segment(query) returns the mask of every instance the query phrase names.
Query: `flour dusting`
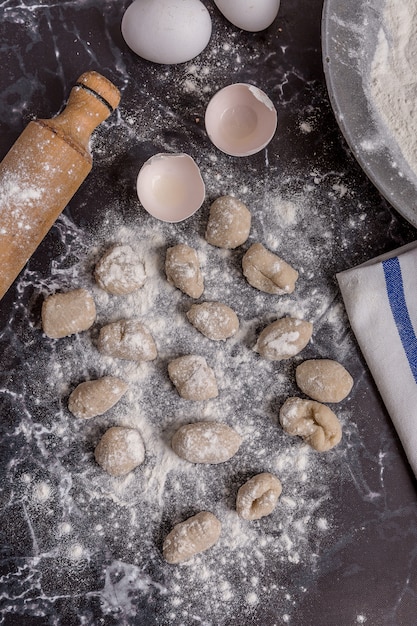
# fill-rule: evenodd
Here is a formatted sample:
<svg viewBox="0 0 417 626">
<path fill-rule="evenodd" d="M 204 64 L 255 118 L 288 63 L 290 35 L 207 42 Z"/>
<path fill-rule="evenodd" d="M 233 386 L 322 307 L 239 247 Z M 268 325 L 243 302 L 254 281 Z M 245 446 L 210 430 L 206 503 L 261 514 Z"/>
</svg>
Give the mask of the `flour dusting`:
<svg viewBox="0 0 417 626">
<path fill-rule="evenodd" d="M 10 400 L 21 409 L 14 433 L 23 457 L 10 468 L 9 479 L 19 499 L 25 504 L 33 554 L 24 564 L 46 613 L 58 594 L 46 575 L 64 582 L 59 589 L 100 606 L 102 618 L 122 624 L 140 619 L 145 624 L 222 626 L 233 615 L 242 623 L 252 623 L 256 613 L 272 603 L 276 621 L 291 624 L 299 603 L 317 573 L 319 557 L 336 539 L 332 522 L 337 504 L 330 496 L 341 471 L 352 427 L 348 399 L 336 409 L 347 436 L 336 449 L 320 455 L 298 438 L 286 435 L 278 421 L 279 409 L 287 397 L 298 393 L 293 370 L 303 359 L 326 356 L 349 365 L 354 349 L 346 329 L 347 321 L 332 278 L 348 235 L 340 217 L 341 205 L 349 214 L 349 229 L 361 239 L 368 215 L 365 207 L 348 206 L 349 184 L 340 172 L 324 170 L 316 160 L 307 171 L 282 161 L 276 144 L 244 163 L 219 153 L 204 135 L 204 106 L 227 81 L 258 83 L 283 113 L 305 107 L 291 95 L 301 79 L 295 68 L 283 76 L 281 54 L 271 55 L 271 41 L 262 39 L 262 51 L 240 39 L 239 32 L 219 24 L 205 53 L 182 67 L 153 66 L 119 55 L 125 87 L 121 106 L 90 142 L 97 166 L 86 186 L 82 206 L 61 216 L 50 233 L 60 241 L 46 275 L 30 264 L 17 283 L 17 294 L 30 304 L 25 309 L 17 302 L 2 336 L 3 345 L 13 345 L 11 327 L 23 336 L 22 372 Z M 136 197 L 135 180 L 144 159 L 159 152 L 186 152 L 196 157 L 206 185 L 206 202 L 192 218 L 176 225 L 159 222 L 146 213 Z M 172 436 L 181 426 L 200 421 L 225 423 L 243 440 L 232 458 L 216 465 L 191 463 L 179 457 L 171 447 Z M 98 317 L 91 329 L 56 341 L 43 335 L 38 311 L 47 295 L 83 287 L 93 296 Z M 174 526 L 202 510 L 212 512 L 223 524 L 218 544 L 177 567 L 163 561 L 162 542 Z M 299 275 L 294 293 L 275 295 L 261 292 L 250 285 L 242 273 L 242 255 L 257 241 L 296 268 Z M 252 215 L 249 240 L 233 250 L 210 245 L 205 238 L 211 201 L 225 195 L 240 198 Z M 105 432 L 114 425 L 138 430 L 146 450 L 143 463 L 127 475 L 113 478 L 96 463 L 93 452 Z M 263 358 L 253 350 L 262 329 L 284 315 L 313 323 L 313 338 L 301 353 L 279 364 Z M 106 376 L 117 377 L 127 385 L 127 392 L 104 414 L 87 420 L 75 418 L 68 410 L 68 397 L 81 382 Z M 187 354 L 204 358 L 214 372 L 219 394 L 207 401 L 190 401 L 181 397 L 168 375 L 168 363 Z M 249 478 L 266 471 L 278 477 L 283 490 L 271 515 L 247 522 L 236 514 L 236 493 Z M 195 249 L 205 286 L 201 299 L 189 297 L 167 281 L 165 271 L 166 251 L 179 243 Z M 223 341 L 212 341 L 190 323 L 187 313 L 194 302 L 222 302 L 238 315 L 237 331 Z M 132 361 L 122 356 L 137 352 L 138 332 L 130 333 L 119 355 L 99 350 L 101 329 L 128 319 L 148 330 L 157 346 L 155 359 Z M 94 274 L 98 262 L 116 245 L 132 249 L 132 279 L 141 285 L 135 292 L 125 288 L 124 262 L 109 269 L 105 276 L 125 293 L 112 293 L 97 284 Z M 317 125 L 309 103 L 293 123 L 308 115 L 297 131 L 302 141 L 314 136 Z M 88 194 L 104 194 L 91 224 L 83 216 L 90 208 Z M 80 619 L 89 624 L 91 614 L 84 604 L 80 609 Z M 260 82 L 258 67 L 273 67 Z M 24 579 L 15 592 L 24 598 Z M 311 84 L 303 82 L 309 99 Z"/>
<path fill-rule="evenodd" d="M 37 397 L 41 403 L 58 401 L 59 409 L 46 427 L 52 440 L 59 438 L 62 460 L 70 453 L 76 461 L 70 474 L 61 462 L 52 464 L 54 450 L 47 445 L 44 453 L 51 459 L 50 486 L 38 488 L 38 500 L 60 496 L 61 508 L 52 534 L 56 552 L 78 569 L 87 568 L 96 550 L 109 545 L 114 559 L 109 561 L 102 590 L 97 593 L 104 613 L 134 615 L 138 597 L 156 594 L 167 606 L 170 624 L 184 624 L 197 611 L 207 614 L 206 624 L 220 624 L 225 605 L 242 607 L 248 614 L 269 595 L 269 587 L 282 586 L 282 610 L 289 624 L 295 597 L 303 591 L 285 583 L 289 571 L 306 566 L 314 572 L 317 552 L 332 532 L 330 486 L 339 458 L 337 449 L 321 456 L 301 441 L 287 436 L 278 423 L 279 404 L 296 390 L 291 362 L 278 365 L 261 357 L 252 349 L 265 322 L 291 312 L 314 320 L 314 294 L 301 261 L 301 278 L 293 295 L 271 296 L 251 287 L 242 274 L 240 250 L 226 252 L 209 245 L 194 227 L 182 232 L 180 239 L 197 249 L 205 282 L 204 298 L 225 302 L 239 315 L 239 330 L 223 342 L 211 341 L 191 325 L 186 314 L 194 300 L 168 283 L 164 269 L 165 252 L 178 239 L 171 225 L 135 219 L 121 223 L 110 207 L 100 230 L 71 239 L 71 226 L 67 224 L 69 239 L 68 254 L 76 261 L 70 266 L 55 264 L 48 285 L 34 283 L 41 296 L 79 286 L 93 294 L 97 310 L 96 324 L 86 332 L 56 341 L 45 338 L 38 323 L 33 332 L 40 349 L 36 357 L 37 376 L 49 381 L 47 389 L 38 390 Z M 236 431 L 243 441 L 236 455 L 225 463 L 203 466 L 182 460 L 171 448 L 170 440 L 180 425 L 201 420 L 225 423 Z M 175 524 L 204 509 L 212 512 L 223 524 L 218 545 L 179 566 L 165 564 L 161 554 L 162 541 Z M 106 249 L 114 243 L 130 246 L 144 263 L 146 279 L 140 290 L 123 296 L 106 293 L 94 280 L 94 267 Z M 138 430 L 145 445 L 145 462 L 125 477 L 112 478 L 94 461 L 94 449 L 107 427 L 122 426 Z M 157 346 L 156 360 L 135 362 L 100 353 L 97 347 L 100 328 L 121 319 L 134 319 L 150 330 Z M 67 405 L 70 392 L 83 380 L 115 375 L 129 386 L 121 400 L 103 416 L 84 421 L 69 414 Z M 198 403 L 181 398 L 168 376 L 168 363 L 186 353 L 204 357 L 216 373 L 218 397 Z M 279 477 L 283 493 L 271 515 L 251 523 L 238 517 L 234 508 L 238 489 L 250 476 L 267 471 Z M 343 324 L 343 312 L 322 295 L 332 337 Z M 275 195 L 266 204 L 263 221 L 275 223 Z M 303 216 L 305 199 L 294 193 L 292 215 Z M 330 342 L 327 356 L 336 358 L 343 348 Z M 347 404 L 338 411 L 342 423 L 348 421 Z M 278 228 L 269 242 L 277 250 Z M 77 518 L 79 506 L 84 510 L 83 523 Z M 198 372 L 191 380 L 192 385 L 201 383 Z M 315 355 L 314 340 L 306 354 Z M 289 603 L 284 596 L 290 589 L 293 599 Z M 294 362 L 300 362 L 305 355 L 297 355 Z M 26 485 L 26 471 L 20 483 Z M 284 220 L 282 228 L 292 228 Z"/>
</svg>

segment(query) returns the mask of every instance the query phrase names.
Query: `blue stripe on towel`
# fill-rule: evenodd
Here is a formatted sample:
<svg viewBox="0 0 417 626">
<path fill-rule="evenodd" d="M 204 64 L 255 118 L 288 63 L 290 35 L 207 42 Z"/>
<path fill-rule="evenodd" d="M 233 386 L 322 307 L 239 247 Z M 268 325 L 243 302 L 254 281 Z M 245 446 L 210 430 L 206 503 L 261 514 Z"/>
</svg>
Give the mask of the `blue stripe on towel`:
<svg viewBox="0 0 417 626">
<path fill-rule="evenodd" d="M 399 335 L 402 344 L 414 378 L 417 384 L 417 338 L 413 328 L 407 307 L 402 276 L 401 269 L 398 257 L 394 257 L 382 262 L 385 278 L 387 293 L 392 313 Z"/>
</svg>

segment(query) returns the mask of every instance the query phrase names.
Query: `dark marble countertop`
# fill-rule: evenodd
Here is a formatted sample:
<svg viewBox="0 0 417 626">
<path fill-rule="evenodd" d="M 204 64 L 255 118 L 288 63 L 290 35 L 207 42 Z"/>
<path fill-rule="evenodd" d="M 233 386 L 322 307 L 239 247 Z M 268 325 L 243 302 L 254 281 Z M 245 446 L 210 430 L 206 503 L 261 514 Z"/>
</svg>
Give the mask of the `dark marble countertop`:
<svg viewBox="0 0 417 626">
<path fill-rule="evenodd" d="M 350 329 L 334 274 L 415 239 L 416 231 L 382 197 L 357 164 L 339 129 L 326 90 L 321 51 L 322 0 L 283 0 L 276 22 L 264 33 L 244 33 L 225 21 L 212 2 L 205 1 L 213 20 L 213 35 L 208 47 L 195 60 L 176 66 L 159 66 L 139 59 L 124 43 L 120 30 L 121 16 L 130 2 L 1 0 L 0 157 L 5 155 L 28 122 L 35 117 L 50 118 L 60 110 L 79 74 L 97 69 L 123 92 L 120 106 L 95 132 L 91 142 L 94 168 L 0 304 L 0 472 L 0 623 L 5 626 L 78 625 L 178 625 L 415 626 L 417 611 L 417 526 L 416 485 L 396 433 Z M 355 378 L 351 395 L 334 409 L 342 421 L 343 442 L 322 456 L 281 432 L 276 415 L 285 397 L 295 394 L 294 367 L 302 358 L 327 357 L 341 361 Z M 203 113 L 212 94 L 230 82 L 249 82 L 266 91 L 278 111 L 278 131 L 266 150 L 242 160 L 222 154 L 207 140 Z M 206 185 L 207 199 L 196 215 L 178 225 L 158 223 L 141 208 L 135 192 L 136 176 L 145 159 L 159 152 L 187 152 L 198 162 Z M 220 347 L 196 336 L 183 319 L 189 301 L 164 283 L 163 262 L 165 247 L 181 241 L 198 248 L 206 278 L 206 299 L 223 299 L 236 309 L 242 323 L 238 338 Z M 201 415 L 234 424 L 245 440 L 238 454 L 223 466 L 192 469 L 174 460 L 167 443 L 174 425 Z M 136 366 L 99 358 L 94 347 L 96 329 L 107 320 L 131 315 L 145 319 L 156 338 L 159 355 L 155 363 Z M 105 296 L 92 281 L 92 267 L 107 244 L 120 240 L 131 243 L 143 255 L 148 276 L 143 296 L 122 300 Z M 45 294 L 80 286 L 91 289 L 98 308 L 97 326 L 89 332 L 61 340 L 49 340 L 41 331 L 40 310 Z M 161 542 L 173 524 L 204 508 L 216 513 L 224 526 L 220 543 L 185 566 L 170 566 L 162 560 Z M 241 279 L 240 270 L 242 251 L 259 240 L 298 268 L 300 275 L 294 295 L 281 298 L 256 293 Z M 298 359 L 286 364 L 265 363 L 250 349 L 260 328 L 277 316 L 291 313 L 308 318 L 314 325 L 313 341 Z M 105 428 L 116 423 L 136 426 L 142 433 L 147 451 L 146 463 L 124 479 L 110 479 L 94 462 L 93 449 Z M 252 236 L 240 251 L 216 251 L 203 240 L 210 202 L 227 193 L 240 197 L 253 212 Z M 219 375 L 219 398 L 197 408 L 179 398 L 166 376 L 167 361 L 189 350 L 204 352 Z M 130 383 L 130 391 L 117 407 L 104 416 L 80 424 L 67 410 L 67 396 L 79 381 L 106 373 L 119 374 Z M 237 488 L 250 474 L 270 470 L 280 477 L 284 490 L 274 514 L 251 525 L 238 520 L 233 509 Z"/>
</svg>

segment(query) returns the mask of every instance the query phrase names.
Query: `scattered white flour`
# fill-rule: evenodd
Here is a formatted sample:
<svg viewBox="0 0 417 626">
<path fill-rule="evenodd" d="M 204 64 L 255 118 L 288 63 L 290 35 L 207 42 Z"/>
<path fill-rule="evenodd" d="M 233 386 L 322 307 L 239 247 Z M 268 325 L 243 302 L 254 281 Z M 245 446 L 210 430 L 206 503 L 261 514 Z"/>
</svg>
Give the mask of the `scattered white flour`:
<svg viewBox="0 0 417 626">
<path fill-rule="evenodd" d="M 71 525 L 69 523 L 65 522 L 60 525 L 58 532 L 63 535 L 67 535 L 71 533 L 72 529 Z"/>
<path fill-rule="evenodd" d="M 417 4 L 408 0 L 386 0 L 383 13 L 383 22 L 379 31 L 377 45 L 371 68 L 371 76 L 370 91 L 375 109 L 379 113 L 411 168 L 417 175 L 417 15 Z"/>
<path fill-rule="evenodd" d="M 103 611 L 116 614 L 122 605 L 124 615 L 135 615 L 135 599 L 142 594 L 157 594 L 165 602 L 172 625 L 186 623 L 189 616 L 205 610 L 210 616 L 206 624 L 218 624 L 225 605 L 242 608 L 250 614 L 280 582 L 282 570 L 303 567 L 315 568 L 316 554 L 331 529 L 332 506 L 330 493 L 331 477 L 339 461 L 337 450 L 321 457 L 301 441 L 286 435 L 278 425 L 278 403 L 296 392 L 292 360 L 276 365 L 253 352 L 259 330 L 272 320 L 289 313 L 313 321 L 318 314 L 329 329 L 318 353 L 334 358 L 349 354 L 349 344 L 336 338 L 344 331 L 343 310 L 330 293 L 320 292 L 320 308 L 315 301 L 314 274 L 308 279 L 313 253 L 304 247 L 284 255 L 299 268 L 302 278 L 293 296 L 272 297 L 249 286 L 241 271 L 241 251 L 223 251 L 207 244 L 196 227 L 179 233 L 170 226 L 151 219 L 120 222 L 112 208 L 101 229 L 92 235 L 78 232 L 64 216 L 68 253 L 75 263 L 69 267 L 55 263 L 48 285 L 38 284 L 40 295 L 77 286 L 90 290 L 96 302 L 98 323 L 89 331 L 58 341 L 46 339 L 39 327 L 32 329 L 39 346 L 33 364 L 40 379 L 34 396 L 46 406 L 58 396 L 60 407 L 48 427 L 45 423 L 35 436 L 44 457 L 50 460 L 50 479 L 35 483 L 36 500 L 45 501 L 57 493 L 58 510 L 50 537 L 56 548 L 80 572 L 105 544 L 115 560 L 108 564 L 104 588 L 98 593 Z M 220 300 L 235 309 L 241 322 L 238 333 L 220 345 L 204 337 L 188 322 L 185 313 L 194 301 L 167 283 L 164 271 L 165 249 L 178 240 L 197 248 L 205 281 L 204 300 Z M 168 442 L 180 424 L 203 419 L 222 421 L 235 428 L 244 440 L 238 453 L 228 463 L 205 467 L 188 463 L 175 455 Z M 220 543 L 210 550 L 175 568 L 161 559 L 161 540 L 174 524 L 201 510 L 210 510 L 223 522 Z M 101 355 L 94 346 L 100 326 L 121 318 L 138 318 L 153 333 L 159 357 L 153 362 L 135 363 Z M 104 430 L 115 424 L 139 429 L 146 448 L 145 464 L 119 480 L 109 477 L 94 461 L 93 450 Z M 93 267 L 106 248 L 116 243 L 130 245 L 144 263 L 146 279 L 142 289 L 125 296 L 111 296 L 94 283 Z M 67 410 L 67 396 L 79 382 L 107 374 L 121 377 L 130 387 L 120 402 L 104 416 L 86 421 L 75 419 Z M 167 362 L 186 353 L 203 354 L 216 373 L 220 396 L 203 404 L 182 400 L 167 376 Z M 245 522 L 235 512 L 236 491 L 245 479 L 263 470 L 277 474 L 284 488 L 275 513 L 257 522 Z M 252 238 L 267 242 L 275 253 L 280 249 L 280 232 L 291 233 L 307 211 L 306 194 L 294 194 L 292 200 L 278 200 L 276 191 L 264 197 L 263 226 L 254 224 Z M 303 591 L 282 585 L 282 608 L 289 620 L 288 590 L 294 598 Z M 48 440 L 59 440 L 60 457 L 72 459 L 63 465 L 56 461 Z M 317 354 L 314 342 L 297 360 Z M 79 510 L 93 522 L 86 526 L 79 517 Z M 338 413 L 342 421 L 347 422 L 347 407 Z M 285 207 L 290 220 L 283 219 L 278 207 Z M 34 426 L 25 425 L 28 439 Z M 21 483 L 31 485 L 22 473 Z M 34 534 L 34 550 L 40 551 Z"/>
<path fill-rule="evenodd" d="M 323 518 L 318 518 L 316 522 L 317 528 L 323 531 L 327 531 L 329 529 L 329 525 L 327 519 Z"/>
<path fill-rule="evenodd" d="M 252 592 L 248 593 L 245 599 L 248 604 L 251 605 L 255 605 L 257 604 L 259 600 L 257 595 L 255 592 Z"/>
<path fill-rule="evenodd" d="M 302 133 L 311 133 L 313 130 L 313 126 L 307 121 L 302 121 L 301 123 L 300 121 L 299 127 Z"/>
<path fill-rule="evenodd" d="M 34 492 L 34 496 L 39 502 L 43 502 L 47 501 L 50 497 L 51 493 L 51 486 L 44 482 L 41 482 L 35 486 Z"/>
<path fill-rule="evenodd" d="M 117 112 L 92 139 L 91 148 L 98 162 L 99 186 L 93 169 L 85 194 L 104 193 L 97 215 L 99 225 L 79 227 L 64 213 L 53 229 L 60 245 L 46 277 L 31 264 L 18 280 L 18 293 L 29 308 L 17 303 L 2 337 L 4 345 L 16 346 L 10 339 L 17 325 L 22 349 L 21 392 L 11 399 L 22 409 L 15 435 L 24 458 L 10 469 L 10 478 L 26 507 L 34 558 L 24 561 L 45 611 L 64 593 L 58 585 L 44 590 L 45 572 L 71 582 L 68 597 L 88 599 L 101 606 L 103 622 L 128 623 L 146 618 L 146 610 L 161 612 L 160 624 L 224 626 L 233 615 L 239 623 L 253 623 L 253 617 L 271 603 L 278 622 L 290 623 L 309 582 L 316 576 L 318 555 L 333 541 L 334 485 L 346 460 L 337 448 L 323 456 L 283 432 L 278 422 L 279 407 L 288 395 L 295 395 L 294 365 L 305 358 L 335 357 L 348 367 L 353 352 L 345 314 L 332 279 L 340 258 L 343 237 L 351 239 L 352 231 L 360 241 L 374 209 L 347 207 L 343 173 L 323 171 L 315 161 L 310 175 L 286 170 L 275 149 L 244 164 L 216 152 L 203 133 L 204 106 L 227 77 L 238 78 L 243 67 L 246 80 L 257 83 L 258 69 L 271 57 L 268 41 L 261 56 L 227 27 L 222 37 L 214 32 L 211 47 L 202 58 L 181 68 L 151 67 L 134 60 L 139 75 L 137 107 L 129 103 L 131 84 Z M 253 219 L 248 245 L 260 241 L 301 273 L 294 294 L 276 297 L 254 290 L 242 276 L 241 259 L 244 248 L 223 251 L 207 244 L 204 235 L 208 214 L 208 200 L 227 194 L 236 195 L 252 211 Z M 158 222 L 145 213 L 132 192 L 140 163 L 139 148 L 154 151 L 184 151 L 197 155 L 207 191 L 207 203 L 188 221 L 174 225 Z M 220 300 L 235 310 L 240 320 L 239 332 L 220 345 L 206 338 L 189 323 L 185 314 L 193 301 L 167 283 L 164 273 L 165 250 L 176 243 L 186 243 L 197 249 L 205 282 L 204 300 Z M 237 454 L 225 464 L 204 467 L 185 462 L 172 452 L 169 441 L 180 424 L 204 419 L 221 421 L 236 429 L 244 440 Z M 92 292 L 97 308 L 97 322 L 90 331 L 56 341 L 45 338 L 39 325 L 39 304 L 47 294 L 82 286 Z M 165 564 L 161 554 L 162 540 L 174 525 L 202 509 L 211 511 L 222 521 L 222 535 L 217 545 L 180 566 Z M 102 356 L 95 347 L 99 329 L 108 322 L 135 317 L 153 333 L 159 354 L 155 362 L 137 363 Z M 114 297 L 97 286 L 92 278 L 95 264 L 110 244 L 129 244 L 145 265 L 146 284 L 136 293 Z M 284 314 L 312 321 L 315 327 L 313 340 L 302 354 L 279 365 L 261 358 L 252 350 L 261 329 Z M 146 450 L 144 464 L 123 478 L 112 478 L 94 461 L 94 448 L 105 430 L 115 425 L 139 429 Z M 130 388 L 117 405 L 101 417 L 79 421 L 67 411 L 68 396 L 78 383 L 107 374 L 122 377 Z M 181 399 L 166 373 L 169 360 L 189 353 L 203 355 L 216 374 L 220 396 L 208 402 L 194 403 Z M 235 512 L 236 491 L 251 475 L 265 471 L 278 475 L 284 490 L 273 514 L 252 523 L 239 518 Z M 277 102 L 284 87 L 301 77 L 283 74 L 279 54 L 269 78 L 265 91 Z M 337 409 L 348 439 L 352 428 L 348 402 Z M 316 124 L 309 116 L 299 128 L 303 141 L 314 135 Z M 90 610 L 80 605 L 80 623 L 90 624 Z M 113 167 L 111 183 L 103 172 L 108 163 Z M 341 220 L 341 208 L 349 212 L 349 222 Z M 24 579 L 19 596 L 27 597 Z M 281 107 L 298 105 L 282 99 Z M 164 97 L 158 100 L 149 86 Z"/>
<path fill-rule="evenodd" d="M 68 556 L 71 560 L 75 561 L 79 561 L 80 559 L 85 558 L 85 555 L 84 550 L 82 545 L 76 543 L 71 545 L 68 550 Z"/>
</svg>

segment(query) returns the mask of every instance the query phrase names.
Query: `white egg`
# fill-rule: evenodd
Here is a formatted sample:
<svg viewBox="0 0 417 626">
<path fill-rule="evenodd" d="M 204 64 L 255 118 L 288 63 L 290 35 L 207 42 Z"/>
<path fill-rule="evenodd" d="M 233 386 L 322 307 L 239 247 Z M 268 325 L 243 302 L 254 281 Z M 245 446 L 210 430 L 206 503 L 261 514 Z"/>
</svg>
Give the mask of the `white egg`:
<svg viewBox="0 0 417 626">
<path fill-rule="evenodd" d="M 199 209 L 205 198 L 205 186 L 198 167 L 192 157 L 183 153 L 172 154 L 160 153 L 148 159 L 140 169 L 137 180 L 137 191 L 140 202 L 148 213 L 160 220 L 173 223 L 179 222 L 189 217 Z"/>
<path fill-rule="evenodd" d="M 208 136 L 215 146 L 227 154 L 240 157 L 253 155 L 263 149 L 271 140 L 275 133 L 277 124 L 277 115 L 275 107 L 269 97 L 257 87 L 244 83 L 236 83 L 225 87 L 214 95 L 207 106 L 205 114 L 205 125 Z"/>
<path fill-rule="evenodd" d="M 272 24 L 278 13 L 280 5 L 280 0 L 213 0 L 223 15 L 233 24 L 241 29 L 252 32 L 257 32 L 265 29 Z"/>
<path fill-rule="evenodd" d="M 147 60 L 162 64 L 176 64 L 185 62 L 190 60 L 202 52 L 210 40 L 212 27 L 210 15 L 205 6 L 198 0 L 135 0 L 124 13 L 121 26 L 122 34 L 128 46 L 137 54 Z"/>
</svg>

